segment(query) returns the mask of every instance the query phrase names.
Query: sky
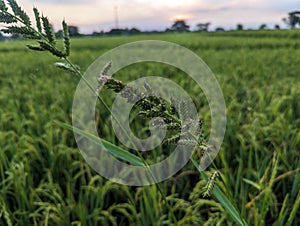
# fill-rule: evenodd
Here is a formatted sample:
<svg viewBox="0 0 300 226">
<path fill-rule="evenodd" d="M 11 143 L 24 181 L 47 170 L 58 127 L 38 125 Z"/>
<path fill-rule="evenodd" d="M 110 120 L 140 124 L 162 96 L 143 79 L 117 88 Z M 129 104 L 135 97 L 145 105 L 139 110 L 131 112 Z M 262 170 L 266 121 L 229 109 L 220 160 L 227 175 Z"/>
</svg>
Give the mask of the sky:
<svg viewBox="0 0 300 226">
<path fill-rule="evenodd" d="M 251 28 L 252 29 L 258 28 L 262 24 L 267 24 L 269 28 L 273 28 L 275 24 L 279 24 L 283 29 L 287 26 L 282 22 L 282 18 L 287 16 L 288 11 L 300 10 L 300 0 L 166 0 L 162 1 L 156 0 L 60 0 L 19 0 L 20 5 L 29 13 L 34 5 L 45 15 L 49 17 L 56 30 L 60 29 L 60 24 L 63 18 L 70 25 L 78 26 L 81 33 L 91 33 L 94 31 L 100 32 L 101 30 L 106 31 L 116 27 L 116 13 L 118 16 L 118 28 L 130 28 L 135 27 L 143 31 L 148 30 L 164 30 L 172 25 L 173 21 L 177 19 L 185 19 L 187 23 L 192 29 L 196 29 L 196 24 L 209 22 L 211 23 L 210 30 L 220 27 L 227 29 L 235 29 L 238 23 L 242 23 L 245 29 Z"/>
</svg>

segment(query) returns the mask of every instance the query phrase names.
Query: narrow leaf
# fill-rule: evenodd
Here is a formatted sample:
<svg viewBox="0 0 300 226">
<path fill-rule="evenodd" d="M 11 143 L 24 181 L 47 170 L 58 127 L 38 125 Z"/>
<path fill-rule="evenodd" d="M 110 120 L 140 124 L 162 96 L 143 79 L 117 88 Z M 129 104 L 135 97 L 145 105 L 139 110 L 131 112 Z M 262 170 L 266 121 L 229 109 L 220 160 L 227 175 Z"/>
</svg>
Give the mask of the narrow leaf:
<svg viewBox="0 0 300 226">
<path fill-rule="evenodd" d="M 262 188 L 261 187 L 259 184 L 245 178 L 243 178 L 243 181 L 248 184 L 254 187 L 260 191 L 261 191 Z"/>
<path fill-rule="evenodd" d="M 78 72 L 70 65 L 71 64 L 60 62 L 56 62 L 55 65 L 57 67 L 72 73 L 75 74 Z"/>
<path fill-rule="evenodd" d="M 287 215 L 288 209 L 289 211 L 288 206 L 288 202 L 290 197 L 288 192 L 288 194 L 286 195 L 281 208 L 280 213 L 278 217 L 278 221 L 276 225 L 281 225 L 279 226 L 283 225 L 284 222 Z"/>
<path fill-rule="evenodd" d="M 55 122 L 59 125 L 69 130 L 73 131 L 73 132 L 82 136 L 98 144 L 102 144 L 106 149 L 107 152 L 118 158 L 128 162 L 133 165 L 144 167 L 146 167 L 144 163 L 140 158 L 133 154 L 109 142 L 105 140 L 91 134 L 80 129 L 74 127 L 68 124 L 60 122 Z"/>
<path fill-rule="evenodd" d="M 299 214 L 298 210 L 300 206 L 300 192 L 299 190 L 295 203 L 293 204 L 292 211 L 291 209 L 290 215 L 286 224 L 286 225 L 291 226 L 289 225 L 293 225 L 293 222 L 297 214 L 298 212 Z"/>
</svg>

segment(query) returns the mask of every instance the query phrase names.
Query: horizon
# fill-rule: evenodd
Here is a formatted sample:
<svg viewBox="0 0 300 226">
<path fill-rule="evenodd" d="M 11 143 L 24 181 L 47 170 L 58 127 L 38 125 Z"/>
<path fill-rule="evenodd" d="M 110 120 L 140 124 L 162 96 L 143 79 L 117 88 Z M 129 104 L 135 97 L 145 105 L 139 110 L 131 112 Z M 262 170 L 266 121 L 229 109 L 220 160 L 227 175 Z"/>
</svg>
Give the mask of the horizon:
<svg viewBox="0 0 300 226">
<path fill-rule="evenodd" d="M 21 5 L 27 12 L 32 11 L 32 7 L 35 6 L 48 17 L 53 24 L 56 31 L 61 29 L 61 20 L 65 18 L 67 23 L 79 28 L 80 33 L 89 34 L 102 31 L 106 32 L 114 28 L 126 29 L 127 28 L 136 28 L 142 31 L 163 31 L 171 26 L 176 19 L 184 19 L 189 26 L 191 30 L 195 30 L 196 24 L 210 22 L 211 24 L 209 30 L 214 30 L 218 27 L 222 27 L 226 30 L 236 29 L 237 24 L 242 24 L 245 29 L 256 29 L 262 24 L 266 24 L 268 29 L 273 29 L 275 25 L 279 25 L 283 29 L 288 27 L 281 19 L 288 16 L 288 12 L 300 9 L 300 1 L 284 0 L 279 0 L 274 3 L 272 0 L 250 0 L 246 2 L 241 0 L 212 0 L 208 2 L 203 0 L 168 0 L 164 1 L 154 0 L 135 0 L 128 2 L 124 0 L 61 0 L 24 0 Z M 118 20 L 115 18 L 118 14 Z M 33 17 L 33 13 L 29 15 Z"/>
</svg>

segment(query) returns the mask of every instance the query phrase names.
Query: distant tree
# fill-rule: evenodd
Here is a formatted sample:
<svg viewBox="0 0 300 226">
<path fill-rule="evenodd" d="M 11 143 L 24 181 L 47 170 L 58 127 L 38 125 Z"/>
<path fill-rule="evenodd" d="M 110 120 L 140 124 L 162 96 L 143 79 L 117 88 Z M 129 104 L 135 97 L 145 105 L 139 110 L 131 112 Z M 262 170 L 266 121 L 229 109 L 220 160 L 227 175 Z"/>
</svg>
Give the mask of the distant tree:
<svg viewBox="0 0 300 226">
<path fill-rule="evenodd" d="M 5 38 L 1 32 L 0 33 L 0 41 L 6 40 L 5 39 Z"/>
<path fill-rule="evenodd" d="M 237 24 L 237 26 L 236 30 L 241 31 L 239 30 L 243 30 L 243 25 L 241 24 Z"/>
<path fill-rule="evenodd" d="M 107 34 L 112 35 L 127 35 L 129 34 L 129 30 L 127 28 L 125 29 L 114 28 L 110 30 Z"/>
<path fill-rule="evenodd" d="M 262 24 L 261 26 L 260 24 L 259 30 L 263 30 L 267 28 L 267 25 L 266 24 Z"/>
<path fill-rule="evenodd" d="M 171 27 L 172 28 L 167 29 L 166 31 L 184 32 L 189 32 L 189 30 L 190 26 L 186 24 L 185 20 L 176 20 Z"/>
<path fill-rule="evenodd" d="M 300 24 L 300 11 L 295 11 L 288 13 L 288 17 L 286 18 L 281 19 L 289 26 L 290 26 L 290 28 L 294 29 L 298 23 L 299 26 Z"/>
<path fill-rule="evenodd" d="M 221 27 L 218 27 L 214 30 L 217 32 L 225 32 L 225 29 Z"/>
<path fill-rule="evenodd" d="M 80 36 L 79 29 L 77 26 L 69 26 L 69 33 L 70 37 L 75 37 Z"/>
<path fill-rule="evenodd" d="M 209 27 L 211 23 L 209 22 L 205 23 L 201 23 L 197 24 L 197 31 L 206 32 L 207 32 Z"/>
<path fill-rule="evenodd" d="M 136 28 L 131 28 L 129 31 L 129 33 L 135 35 L 133 34 L 138 34 L 142 32 L 138 29 Z"/>
<path fill-rule="evenodd" d="M 104 35 L 104 31 L 102 29 L 100 32 L 94 31 L 92 34 L 92 36 L 103 36 Z"/>
<path fill-rule="evenodd" d="M 79 28 L 76 26 L 69 26 L 68 29 L 70 37 L 77 37 L 82 35 L 79 33 Z M 56 34 L 57 37 L 62 37 L 63 35 L 63 31 L 61 30 L 59 30 Z"/>
<path fill-rule="evenodd" d="M 279 25 L 277 23 L 274 27 L 274 29 L 279 30 L 281 29 Z"/>
<path fill-rule="evenodd" d="M 59 38 L 63 37 L 63 32 L 64 31 L 60 30 L 55 33 L 55 34 L 57 38 Z"/>
</svg>

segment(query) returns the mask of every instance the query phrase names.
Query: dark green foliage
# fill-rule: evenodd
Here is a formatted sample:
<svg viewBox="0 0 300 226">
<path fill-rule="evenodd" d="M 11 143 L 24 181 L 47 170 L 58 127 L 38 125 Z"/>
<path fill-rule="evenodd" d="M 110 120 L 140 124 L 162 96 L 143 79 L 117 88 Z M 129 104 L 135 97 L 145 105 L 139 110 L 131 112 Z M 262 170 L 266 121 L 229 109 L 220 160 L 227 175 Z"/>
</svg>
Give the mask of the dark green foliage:
<svg viewBox="0 0 300 226">
<path fill-rule="evenodd" d="M 294 12 L 290 12 L 289 11 L 288 16 L 287 18 L 283 18 L 283 21 L 292 28 L 292 29 L 296 27 L 296 25 L 300 25 L 300 11 L 292 11 Z"/>
<path fill-rule="evenodd" d="M 174 21 L 174 22 L 170 29 L 166 29 L 173 32 L 189 32 L 189 30 L 190 26 L 186 24 L 186 21 L 184 20 L 178 20 Z"/>
</svg>

